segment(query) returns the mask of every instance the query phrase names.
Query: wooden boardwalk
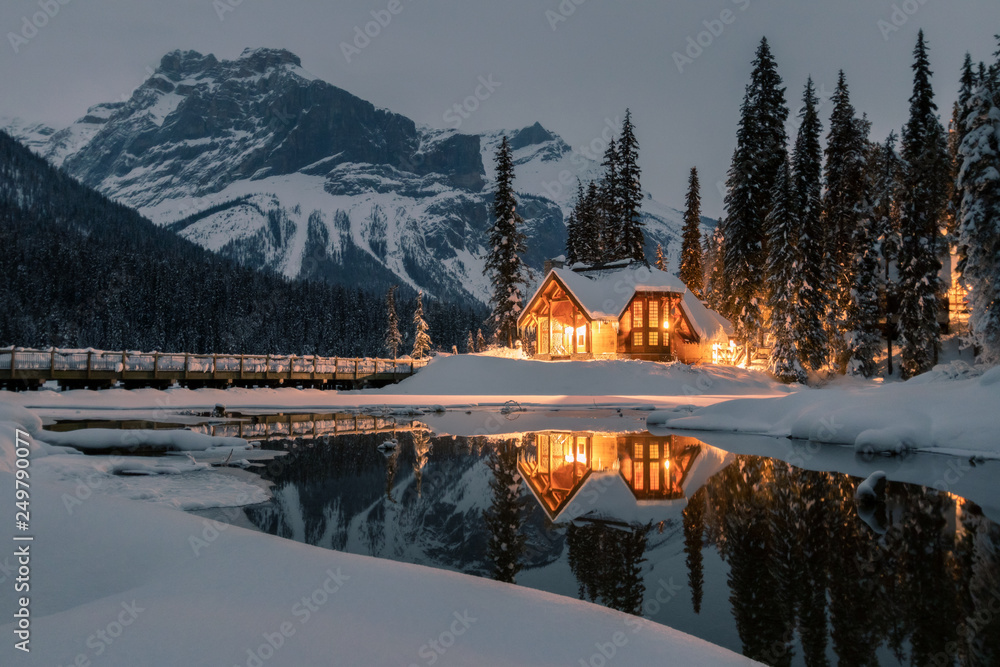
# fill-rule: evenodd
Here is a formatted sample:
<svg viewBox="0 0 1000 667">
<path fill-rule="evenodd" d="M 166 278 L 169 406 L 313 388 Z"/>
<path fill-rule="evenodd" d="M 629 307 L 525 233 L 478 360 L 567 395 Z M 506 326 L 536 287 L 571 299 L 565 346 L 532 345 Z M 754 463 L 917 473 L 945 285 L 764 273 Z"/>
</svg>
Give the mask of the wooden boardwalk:
<svg viewBox="0 0 1000 667">
<path fill-rule="evenodd" d="M 427 361 L 377 359 L 373 358 L 333 358 L 313 356 L 233 355 L 199 355 L 180 353 L 111 352 L 94 350 L 63 350 L 54 348 L 46 350 L 7 348 L 0 351 L 0 387 L 16 390 L 37 389 L 47 382 L 56 382 L 64 389 L 96 389 L 109 388 L 119 383 L 126 388 L 166 388 L 176 383 L 189 388 L 263 387 L 354 388 L 392 384 L 416 373 Z"/>
</svg>

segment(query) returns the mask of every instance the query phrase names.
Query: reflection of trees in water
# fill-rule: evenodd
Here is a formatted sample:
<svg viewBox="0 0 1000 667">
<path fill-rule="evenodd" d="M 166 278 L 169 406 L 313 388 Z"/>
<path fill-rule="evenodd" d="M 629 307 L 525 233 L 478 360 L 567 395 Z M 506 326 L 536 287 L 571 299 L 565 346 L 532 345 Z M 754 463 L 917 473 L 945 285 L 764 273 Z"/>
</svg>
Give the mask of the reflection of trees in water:
<svg viewBox="0 0 1000 667">
<path fill-rule="evenodd" d="M 642 565 L 647 544 L 647 535 L 651 528 L 651 524 L 629 527 L 601 522 L 589 522 L 583 525 L 571 524 L 567 533 L 568 557 L 570 568 L 578 580 L 580 598 L 603 604 L 613 609 L 637 615 L 641 613 L 645 588 L 642 576 Z"/>
<path fill-rule="evenodd" d="M 685 543 L 686 562 L 689 573 L 688 581 L 691 592 L 693 611 L 699 615 L 703 596 L 703 559 L 705 504 L 705 494 L 704 489 L 700 489 L 689 501 L 683 513 L 683 524 Z"/>
<path fill-rule="evenodd" d="M 885 533 L 879 534 L 860 520 L 853 500 L 857 481 L 840 474 L 798 470 L 781 462 L 753 457 L 739 457 L 738 461 L 711 479 L 705 488 L 705 535 L 729 564 L 730 600 L 745 655 L 772 665 L 791 664 L 793 641 L 800 639 L 805 665 L 826 665 L 829 644 L 841 665 L 878 665 L 876 650 L 883 645 L 892 650 L 900 662 L 916 665 L 963 664 L 1000 664 L 1000 527 L 985 518 L 977 506 L 937 491 L 901 484 L 888 484 Z M 702 505 L 698 492 L 685 512 L 685 531 L 693 596 L 700 577 L 700 561 L 691 557 L 697 515 Z"/>
<path fill-rule="evenodd" d="M 524 502 L 522 495 L 524 484 L 517 468 L 518 455 L 517 440 L 510 439 L 494 442 L 486 463 L 494 475 L 489 483 L 492 494 L 491 506 L 483 512 L 483 519 L 489 533 L 487 545 L 487 560 L 493 563 L 492 579 L 514 584 L 516 575 L 522 569 L 526 538 L 523 530 L 524 518 Z"/>
</svg>

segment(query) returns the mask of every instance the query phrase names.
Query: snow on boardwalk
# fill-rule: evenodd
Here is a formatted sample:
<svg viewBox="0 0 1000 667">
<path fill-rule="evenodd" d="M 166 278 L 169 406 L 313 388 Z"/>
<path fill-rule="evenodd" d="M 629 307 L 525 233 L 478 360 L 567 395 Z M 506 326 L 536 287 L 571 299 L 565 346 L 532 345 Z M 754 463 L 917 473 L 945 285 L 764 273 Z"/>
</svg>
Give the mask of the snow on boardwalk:
<svg viewBox="0 0 1000 667">
<path fill-rule="evenodd" d="M 785 397 L 768 399 L 740 399 L 722 402 L 692 411 L 666 411 L 650 413 L 648 425 L 688 430 L 742 432 L 855 446 L 859 452 L 892 453 L 915 450 L 1000 459 L 1000 367 L 994 368 L 975 378 L 966 373 L 957 377 L 952 367 L 943 366 L 904 383 L 876 386 L 871 385 L 834 387 L 802 391 Z"/>
<path fill-rule="evenodd" d="M 31 659 L 14 648 L 13 623 L 1 625 L 0 664 L 97 664 L 110 666 L 237 665 L 299 666 L 310 665 L 575 665 L 579 664 L 744 665 L 753 663 L 729 651 L 677 631 L 589 603 L 455 573 L 322 549 L 136 501 L 94 495 L 67 510 L 61 498 L 73 493 L 74 485 L 32 478 L 31 608 Z M 0 464 L 13 455 L 13 421 L 0 422 Z M 12 467 L 0 465 L 0 497 L 14 497 Z"/>
</svg>

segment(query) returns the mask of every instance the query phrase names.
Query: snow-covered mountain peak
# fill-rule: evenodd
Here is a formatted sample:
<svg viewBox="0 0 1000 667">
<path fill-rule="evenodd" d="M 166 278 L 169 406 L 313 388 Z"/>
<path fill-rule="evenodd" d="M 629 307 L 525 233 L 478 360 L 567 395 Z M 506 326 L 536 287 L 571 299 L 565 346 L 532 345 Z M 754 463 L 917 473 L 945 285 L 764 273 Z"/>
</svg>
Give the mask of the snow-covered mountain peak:
<svg viewBox="0 0 1000 667">
<path fill-rule="evenodd" d="M 233 61 L 191 51 L 172 51 L 126 101 L 94 106 L 79 121 L 60 131 L 22 121 L 5 123 L 14 136 L 88 185 L 135 208 L 155 221 L 202 245 L 249 264 L 272 268 L 290 277 L 306 277 L 377 288 L 396 282 L 425 290 L 431 297 L 486 302 L 490 286 L 483 274 L 496 147 L 506 133 L 514 150 L 516 182 L 529 241 L 528 264 L 539 270 L 545 259 L 563 252 L 566 215 L 572 205 L 577 181 L 598 177 L 600 165 L 572 150 L 558 135 L 537 123 L 520 129 L 473 135 L 416 125 L 411 119 L 376 106 L 305 72 L 297 55 L 283 49 L 249 48 Z M 648 198 L 644 204 L 649 251 L 661 242 L 673 257 L 678 253 L 682 215 Z"/>
</svg>

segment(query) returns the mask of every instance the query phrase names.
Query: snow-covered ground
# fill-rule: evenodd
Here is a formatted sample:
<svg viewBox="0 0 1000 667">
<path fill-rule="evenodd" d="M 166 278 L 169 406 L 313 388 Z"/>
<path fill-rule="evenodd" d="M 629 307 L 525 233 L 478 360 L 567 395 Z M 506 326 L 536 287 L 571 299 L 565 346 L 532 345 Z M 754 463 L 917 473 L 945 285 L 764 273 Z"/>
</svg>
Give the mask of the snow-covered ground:
<svg viewBox="0 0 1000 667">
<path fill-rule="evenodd" d="M 219 403 L 233 410 L 281 411 L 294 409 L 299 412 L 343 409 L 417 406 L 494 407 L 513 399 L 525 407 L 596 407 L 706 405 L 736 396 L 778 396 L 792 391 L 761 373 L 723 366 L 698 366 L 630 361 L 548 362 L 508 359 L 487 355 L 441 355 L 414 376 L 398 384 L 375 390 L 333 392 L 290 388 L 268 389 L 189 390 L 180 388 L 165 390 L 77 390 L 62 392 L 46 390 L 22 393 L 0 392 L 0 400 L 29 408 L 48 418 L 69 419 L 125 410 L 149 416 L 164 416 L 183 411 L 209 411 Z"/>
<path fill-rule="evenodd" d="M 1000 458 L 1000 419 L 996 413 L 1000 403 L 1000 367 L 985 371 L 955 361 L 905 382 L 882 385 L 846 382 L 821 389 L 800 391 L 785 397 L 766 399 L 737 399 L 691 410 L 685 408 L 653 412 L 648 417 L 649 426 L 704 431 L 724 431 L 766 435 L 853 446 L 859 454 L 898 454 L 907 451 L 946 453 L 965 457 Z"/>
<path fill-rule="evenodd" d="M 5 581 L 0 599 L 6 618 L 22 607 L 30 609 L 30 654 L 18 651 L 15 622 L 0 626 L 2 664 L 203 665 L 403 665 L 750 664 L 745 658 L 669 628 L 585 602 L 458 574 L 316 548 L 135 500 L 81 492 L 89 477 L 68 474 L 74 459 L 88 458 L 42 442 L 41 420 L 24 409 L 0 404 L 0 498 L 15 498 L 16 428 L 29 433 L 31 522 L 29 549 L 30 589 L 17 594 L 31 597 L 28 604 L 14 598 L 15 555 L 0 561 Z M 207 485 L 201 492 L 210 497 L 218 491 Z"/>
</svg>

